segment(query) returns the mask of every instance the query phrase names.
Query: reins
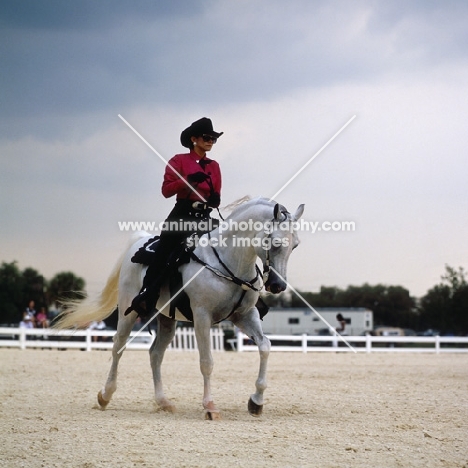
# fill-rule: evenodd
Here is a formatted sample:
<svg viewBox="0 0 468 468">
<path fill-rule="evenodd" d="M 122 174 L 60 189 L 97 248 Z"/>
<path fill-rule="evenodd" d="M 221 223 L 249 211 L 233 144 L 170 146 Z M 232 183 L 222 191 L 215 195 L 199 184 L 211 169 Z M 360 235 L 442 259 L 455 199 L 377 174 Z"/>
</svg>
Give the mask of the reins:
<svg viewBox="0 0 468 468">
<path fill-rule="evenodd" d="M 246 293 L 249 289 L 259 293 L 264 286 L 270 270 L 270 262 L 269 251 L 267 248 L 264 266 L 263 276 L 257 264 L 255 265 L 256 275 L 251 281 L 244 280 L 236 276 L 221 258 L 218 251 L 216 250 L 211 241 L 211 235 L 209 231 L 207 234 L 210 241 L 210 245 L 219 263 L 225 270 L 227 274 L 224 273 L 218 269 L 210 265 L 201 259 L 192 250 L 191 255 L 192 259 L 206 268 L 219 277 L 232 282 L 241 287 L 242 291 L 241 295 L 237 302 L 233 307 L 230 312 L 223 320 L 228 320 L 232 315 L 241 305 Z M 262 282 L 261 286 L 257 288 L 254 284 L 260 277 L 262 278 Z"/>
<path fill-rule="evenodd" d="M 204 261 L 199 258 L 192 250 L 191 254 L 191 258 L 197 262 L 205 267 L 217 276 L 232 282 L 239 286 L 246 291 L 250 289 L 256 292 L 260 292 L 263 287 L 263 284 L 258 288 L 253 285 L 258 279 L 261 274 L 260 270 L 257 265 L 255 265 L 257 274 L 252 280 L 248 281 L 242 279 L 237 277 L 221 259 L 218 252 L 210 242 L 213 251 L 218 261 L 228 274 L 227 275 L 218 269 L 210 265 Z M 208 231 L 208 236 L 210 240 L 212 239 Z"/>
<path fill-rule="evenodd" d="M 240 306 L 246 293 L 249 289 L 257 292 L 261 291 L 268 278 L 270 271 L 270 266 L 271 262 L 270 257 L 270 249 L 265 249 L 265 260 L 263 263 L 263 275 L 256 263 L 255 267 L 256 271 L 256 277 L 249 281 L 244 280 L 236 276 L 231 270 L 223 261 L 211 241 L 211 233 L 207 232 L 211 247 L 218 261 L 227 273 L 226 274 L 202 260 L 192 251 L 190 255 L 193 260 L 202 265 L 216 275 L 241 287 L 243 291 L 240 298 L 226 318 L 223 320 L 227 320 Z M 254 284 L 259 279 L 260 276 L 262 279 L 262 284 L 258 289 Z M 267 238 L 271 237 L 273 230 L 267 233 Z M 275 217 L 271 220 L 270 224 L 273 225 L 276 216 L 275 212 Z M 282 211 L 282 212 L 287 218 L 288 212 Z M 221 215 L 221 219 L 224 220 Z"/>
<path fill-rule="evenodd" d="M 238 285 L 242 288 L 242 292 L 240 297 L 227 316 L 218 322 L 218 323 L 224 320 L 228 320 L 236 310 L 240 307 L 248 289 L 258 292 L 263 288 L 263 283 L 260 288 L 256 288 L 252 283 L 256 282 L 260 274 L 257 264 L 256 266 L 257 274 L 255 278 L 250 281 L 246 281 L 239 278 L 233 274 L 220 258 L 218 252 L 213 248 L 214 252 L 221 264 L 228 272 L 229 276 L 224 274 L 219 270 L 213 267 L 202 260 L 193 252 L 191 254 L 191 258 L 205 267 L 217 276 L 229 281 L 231 281 Z"/>
<path fill-rule="evenodd" d="M 265 260 L 263 263 L 263 275 L 260 271 L 258 265 L 255 265 L 257 274 L 252 280 L 247 281 L 237 277 L 222 260 L 218 252 L 211 241 L 211 233 L 207 232 L 211 247 L 218 261 L 228 274 L 228 275 L 225 274 L 218 269 L 213 267 L 202 260 L 192 251 L 191 256 L 195 261 L 201 264 L 218 276 L 236 284 L 246 291 L 246 290 L 250 289 L 256 292 L 260 292 L 268 278 L 270 271 L 270 266 L 271 262 L 270 257 L 270 249 L 265 249 Z M 262 277 L 262 285 L 258 288 L 254 286 L 254 284 L 260 276 Z M 289 213 L 286 211 L 281 211 L 286 217 Z M 272 231 L 267 234 L 267 238 L 271 237 Z M 273 225 L 275 218 L 270 221 L 270 225 Z M 221 219 L 225 219 L 221 217 Z"/>
</svg>

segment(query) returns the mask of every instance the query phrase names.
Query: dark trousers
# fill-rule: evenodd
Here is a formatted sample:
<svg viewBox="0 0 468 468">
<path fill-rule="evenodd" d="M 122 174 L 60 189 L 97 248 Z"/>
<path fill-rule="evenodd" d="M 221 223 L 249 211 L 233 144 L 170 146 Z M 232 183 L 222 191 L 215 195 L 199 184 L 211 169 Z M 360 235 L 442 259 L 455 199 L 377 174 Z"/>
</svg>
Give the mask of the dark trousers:
<svg viewBox="0 0 468 468">
<path fill-rule="evenodd" d="M 171 259 L 178 256 L 184 248 L 184 243 L 186 238 L 194 233 L 202 234 L 207 232 L 206 227 L 209 223 L 211 209 L 205 207 L 205 209 L 197 209 L 193 207 L 193 202 L 188 200 L 178 200 L 173 209 L 165 220 L 165 226 L 160 235 L 159 244 L 157 248 L 155 261 L 149 265 L 143 283 L 142 291 L 147 291 L 150 296 L 159 297 L 159 289 L 162 283 L 168 277 L 169 264 L 172 264 Z"/>
</svg>

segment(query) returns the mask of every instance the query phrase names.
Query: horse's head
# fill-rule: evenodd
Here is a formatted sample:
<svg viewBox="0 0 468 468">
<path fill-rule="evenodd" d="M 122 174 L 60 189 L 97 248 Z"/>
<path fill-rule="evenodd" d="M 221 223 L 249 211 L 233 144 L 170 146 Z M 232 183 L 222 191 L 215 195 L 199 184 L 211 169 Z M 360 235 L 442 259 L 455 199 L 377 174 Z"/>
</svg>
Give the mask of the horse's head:
<svg viewBox="0 0 468 468">
<path fill-rule="evenodd" d="M 257 253 L 264 263 L 264 267 L 269 276 L 265 284 L 265 289 L 269 292 L 276 294 L 284 291 L 287 286 L 286 280 L 287 270 L 287 264 L 291 253 L 299 244 L 299 240 L 297 232 L 297 222 L 302 215 L 304 210 L 304 205 L 300 204 L 293 216 L 282 205 L 276 204 L 274 208 L 273 217 L 268 227 L 262 240 L 262 248 Z"/>
</svg>

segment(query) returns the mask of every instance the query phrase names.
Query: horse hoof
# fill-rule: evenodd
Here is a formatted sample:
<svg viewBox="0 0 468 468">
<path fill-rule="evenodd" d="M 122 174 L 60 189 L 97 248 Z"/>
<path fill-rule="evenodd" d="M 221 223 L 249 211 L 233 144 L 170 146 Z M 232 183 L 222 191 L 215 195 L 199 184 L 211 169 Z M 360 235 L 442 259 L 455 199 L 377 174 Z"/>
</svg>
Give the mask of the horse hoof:
<svg viewBox="0 0 468 468">
<path fill-rule="evenodd" d="M 162 398 L 158 398 L 156 399 L 156 403 L 158 407 L 159 410 L 171 413 L 175 413 L 176 412 L 176 408 L 174 404 L 168 399 L 164 397 Z"/>
<path fill-rule="evenodd" d="M 248 404 L 248 410 L 250 415 L 255 416 L 260 416 L 262 413 L 263 409 L 263 405 L 257 405 L 250 397 Z"/>
<path fill-rule="evenodd" d="M 220 420 L 221 416 L 219 411 L 216 407 L 213 401 L 209 401 L 208 403 L 204 403 L 205 419 L 208 420 Z"/>
<path fill-rule="evenodd" d="M 159 407 L 163 410 L 163 411 L 171 413 L 175 413 L 176 411 L 176 407 L 174 405 L 170 404 L 162 406 Z"/>
<path fill-rule="evenodd" d="M 219 412 L 220 411 L 214 411 L 206 410 L 205 413 L 205 420 L 221 420 L 221 416 Z"/>
<path fill-rule="evenodd" d="M 101 408 L 102 409 L 104 410 L 109 403 L 109 401 L 105 400 L 102 395 L 102 393 L 103 392 L 99 391 L 97 397 L 98 403 Z"/>
</svg>

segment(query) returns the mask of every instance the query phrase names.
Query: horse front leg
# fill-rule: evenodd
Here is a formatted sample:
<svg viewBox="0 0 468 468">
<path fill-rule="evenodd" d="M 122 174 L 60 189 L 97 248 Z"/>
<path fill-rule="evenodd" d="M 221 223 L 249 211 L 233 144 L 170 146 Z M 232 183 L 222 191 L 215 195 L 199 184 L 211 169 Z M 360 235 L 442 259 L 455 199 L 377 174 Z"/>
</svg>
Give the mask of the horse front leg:
<svg viewBox="0 0 468 468">
<path fill-rule="evenodd" d="M 267 380 L 266 376 L 268 359 L 270 351 L 271 345 L 270 341 L 263 333 L 259 314 L 257 309 L 253 308 L 245 315 L 233 318 L 233 322 L 239 329 L 253 340 L 258 347 L 260 358 L 260 363 L 258 376 L 255 384 L 256 388 L 256 392 L 250 396 L 248 403 L 248 411 L 253 416 L 259 416 L 263 413 L 264 393 L 267 387 Z"/>
<path fill-rule="evenodd" d="M 210 335 L 211 321 L 209 317 L 199 316 L 203 314 L 197 314 L 194 324 L 195 333 L 199 350 L 200 368 L 204 381 L 203 405 L 205 412 L 205 418 L 211 420 L 217 420 L 221 419 L 219 410 L 216 407 L 213 400 L 211 392 L 211 376 L 213 368 L 213 360 L 211 350 L 211 340 Z"/>
<path fill-rule="evenodd" d="M 161 376 L 161 367 L 165 352 L 168 346 L 171 342 L 175 334 L 176 328 L 176 321 L 169 318 L 161 314 L 159 314 L 157 318 L 158 327 L 157 328 L 156 337 L 151 346 L 150 351 L 150 361 L 152 370 L 156 401 L 160 408 L 169 412 L 175 412 L 175 406 L 171 401 L 167 399 L 164 393 Z"/>
</svg>

